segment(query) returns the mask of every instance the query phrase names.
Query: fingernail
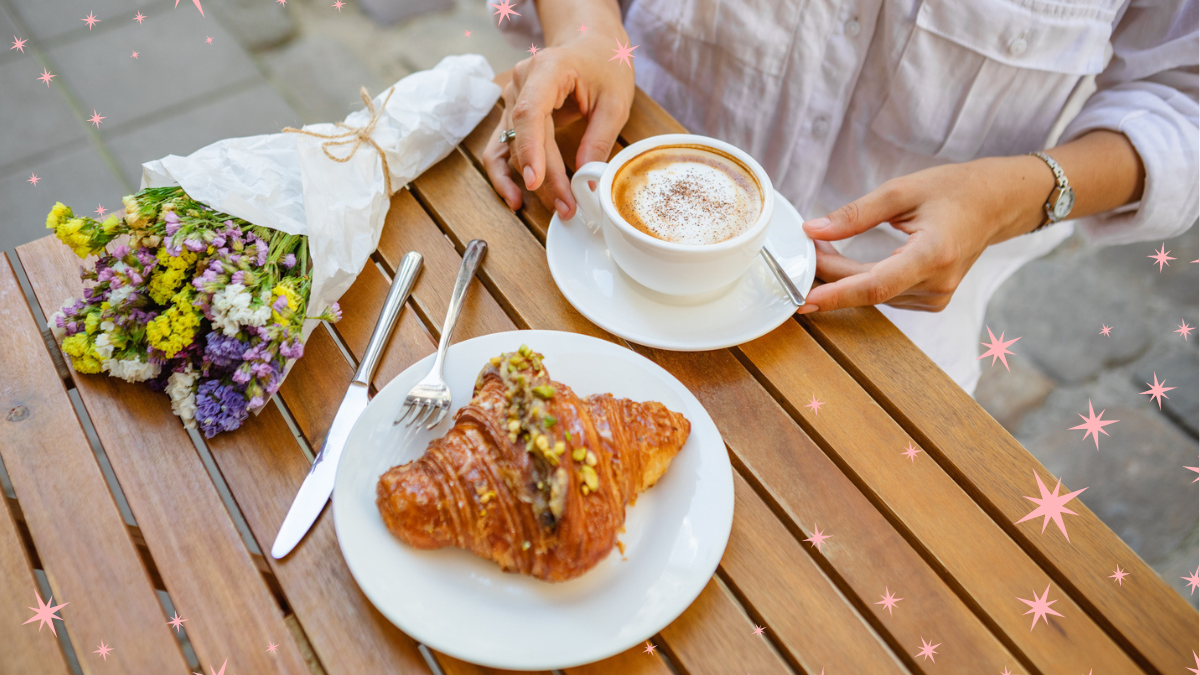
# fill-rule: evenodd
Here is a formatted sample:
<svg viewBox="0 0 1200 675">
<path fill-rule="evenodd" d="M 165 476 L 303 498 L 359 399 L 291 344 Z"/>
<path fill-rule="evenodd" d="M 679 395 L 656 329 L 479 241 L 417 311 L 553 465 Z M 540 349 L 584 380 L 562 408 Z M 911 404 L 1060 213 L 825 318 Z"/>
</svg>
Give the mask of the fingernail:
<svg viewBox="0 0 1200 675">
<path fill-rule="evenodd" d="M 559 199 L 555 199 L 555 207 L 558 214 L 560 218 L 565 219 L 569 210 L 567 205 Z"/>
<path fill-rule="evenodd" d="M 535 173 L 531 166 L 526 166 L 523 170 L 523 176 L 526 184 L 526 188 L 532 190 L 533 188 L 532 186 L 535 179 Z"/>
<path fill-rule="evenodd" d="M 816 230 L 817 229 L 822 229 L 829 226 L 830 222 L 829 218 L 824 217 L 804 222 L 804 226 L 807 228 Z"/>
<path fill-rule="evenodd" d="M 801 315 L 813 312 L 819 310 L 818 306 L 811 304 L 805 304 L 797 309 L 796 313 Z"/>
</svg>

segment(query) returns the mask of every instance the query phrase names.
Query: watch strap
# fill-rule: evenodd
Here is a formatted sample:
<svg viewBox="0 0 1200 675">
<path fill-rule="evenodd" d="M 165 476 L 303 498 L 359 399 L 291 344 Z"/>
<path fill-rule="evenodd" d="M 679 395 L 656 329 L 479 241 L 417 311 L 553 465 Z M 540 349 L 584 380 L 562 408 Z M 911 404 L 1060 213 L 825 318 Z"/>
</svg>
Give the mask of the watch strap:
<svg viewBox="0 0 1200 675">
<path fill-rule="evenodd" d="M 1054 195 L 1055 191 L 1059 191 L 1069 188 L 1069 183 L 1064 172 L 1059 164 L 1051 157 L 1043 152 L 1035 151 L 1027 154 L 1037 157 L 1045 162 L 1054 174 L 1056 185 L 1050 194 L 1043 206 L 1043 210 L 1046 215 L 1046 219 L 1037 227 L 1029 232 L 1037 232 L 1056 222 L 1052 215 L 1052 206 L 1050 198 Z"/>
</svg>

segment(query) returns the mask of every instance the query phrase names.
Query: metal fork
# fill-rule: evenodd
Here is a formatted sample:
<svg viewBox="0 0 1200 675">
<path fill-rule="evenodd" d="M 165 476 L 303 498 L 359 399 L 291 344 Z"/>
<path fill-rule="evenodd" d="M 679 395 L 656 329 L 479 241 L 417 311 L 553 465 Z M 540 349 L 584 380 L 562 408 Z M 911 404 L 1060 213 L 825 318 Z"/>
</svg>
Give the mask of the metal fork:
<svg viewBox="0 0 1200 675">
<path fill-rule="evenodd" d="M 487 243 L 476 238 L 467 244 L 458 275 L 452 294 L 434 362 L 429 373 L 409 391 L 393 425 L 397 425 L 406 420 L 405 426 L 425 424 L 436 411 L 437 417 L 425 427 L 431 429 L 443 420 L 447 414 L 452 400 L 451 392 L 443 377 L 444 358 L 459 317 L 465 295 L 479 264 L 487 249 Z"/>
</svg>

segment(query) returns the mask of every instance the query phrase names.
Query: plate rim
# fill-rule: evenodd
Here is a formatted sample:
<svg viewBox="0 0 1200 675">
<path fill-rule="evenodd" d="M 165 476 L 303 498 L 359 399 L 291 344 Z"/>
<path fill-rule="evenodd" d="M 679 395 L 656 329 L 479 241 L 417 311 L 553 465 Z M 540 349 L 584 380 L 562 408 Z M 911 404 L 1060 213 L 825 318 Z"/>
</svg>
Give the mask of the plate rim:
<svg viewBox="0 0 1200 675">
<path fill-rule="evenodd" d="M 339 516 L 337 487 L 342 475 L 343 464 L 352 453 L 343 452 L 339 460 L 334 489 L 330 504 L 338 547 L 355 583 L 374 608 L 399 630 L 418 643 L 464 661 L 491 668 L 526 670 L 551 670 L 569 668 L 596 662 L 620 653 L 656 634 L 676 619 L 692 605 L 715 574 L 727 547 L 732 528 L 735 497 L 732 465 L 726 452 L 716 453 L 714 460 L 719 456 L 718 471 L 723 474 L 718 479 L 721 484 L 727 484 L 724 494 L 718 493 L 713 498 L 727 497 L 728 508 L 721 508 L 720 536 L 713 540 L 721 542 L 710 564 L 703 565 L 703 583 L 678 595 L 685 601 L 659 618 L 648 625 L 653 629 L 646 635 L 626 644 L 617 641 L 610 647 L 588 655 L 584 660 L 565 662 L 529 659 L 524 661 L 493 660 L 458 648 L 454 642 L 448 643 L 428 635 L 418 636 L 420 625 L 413 630 L 394 619 L 395 611 L 381 607 L 359 581 L 355 566 L 348 555 L 340 533 Z M 711 427 L 722 448 L 725 442 L 715 422 L 702 403 L 681 381 L 660 365 L 636 351 L 619 344 L 591 336 L 567 331 L 524 329 L 485 334 L 452 344 L 450 349 L 469 342 L 498 339 L 502 336 L 532 336 L 549 334 L 599 345 L 601 349 L 621 349 L 649 366 L 651 371 L 677 385 L 685 401 L 695 405 Z M 415 369 L 427 368 L 435 354 L 431 354 L 413 363 L 393 378 L 368 402 L 368 407 L 388 388 L 401 381 L 404 375 Z M 359 428 L 364 416 L 360 415 L 347 440 L 348 445 L 359 434 Z M 534 658 L 536 652 L 528 654 Z"/>
<path fill-rule="evenodd" d="M 547 229 L 546 246 L 548 267 L 557 288 L 573 307 L 592 323 L 617 336 L 643 346 L 670 351 L 690 352 L 711 351 L 733 347 L 752 341 L 776 329 L 795 313 L 795 309 L 782 314 L 778 322 L 773 320 L 764 322 L 761 330 L 755 329 L 732 341 L 695 342 L 647 340 L 631 335 L 621 327 L 602 320 L 589 310 L 587 303 L 577 301 L 575 294 L 567 290 L 570 286 L 561 281 L 550 249 L 559 248 L 552 243 L 557 240 L 557 236 L 566 236 L 566 226 L 555 212 Z M 803 283 L 797 286 L 807 295 L 815 281 L 816 258 L 814 241 L 801 230 L 804 237 L 808 264 Z M 768 231 L 775 226 L 779 205 L 790 212 L 802 223 L 803 219 L 798 210 L 776 189 L 777 212 L 773 217 Z M 591 237 L 602 239 L 602 234 L 589 230 Z M 617 273 L 624 279 L 623 273 L 618 268 Z M 760 260 L 754 264 L 766 265 Z M 562 234 L 555 235 L 561 230 Z"/>
</svg>

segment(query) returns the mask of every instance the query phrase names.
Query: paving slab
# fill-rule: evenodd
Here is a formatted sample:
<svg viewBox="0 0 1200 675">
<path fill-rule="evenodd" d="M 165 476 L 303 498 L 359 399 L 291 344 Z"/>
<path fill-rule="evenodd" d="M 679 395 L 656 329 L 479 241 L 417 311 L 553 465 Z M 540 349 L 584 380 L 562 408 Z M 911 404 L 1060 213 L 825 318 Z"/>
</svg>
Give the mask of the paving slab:
<svg viewBox="0 0 1200 675">
<path fill-rule="evenodd" d="M 284 126 L 298 126 L 301 119 L 269 84 L 260 83 L 248 89 L 212 100 L 174 116 L 119 133 L 106 135 L 106 142 L 129 183 L 136 188 L 141 184 L 142 164 L 171 154 L 185 156 L 219 139 L 279 132 Z"/>
<path fill-rule="evenodd" d="M 25 166 L 20 171 L 0 174 L 0 203 L 5 207 L 0 213 L 0 249 L 8 250 L 46 235 L 45 222 L 47 214 L 57 200 L 72 207 L 77 213 L 91 213 L 99 204 L 110 210 L 120 207 L 120 198 L 126 193 L 96 150 L 88 141 L 82 141 L 45 160 Z M 36 173 L 41 179 L 36 186 L 26 182 L 31 172 Z"/>
<path fill-rule="evenodd" d="M 81 122 L 63 97 L 60 80 L 55 78 L 48 86 L 37 79 L 43 69 L 27 48 L 27 55 L 0 65 L 0 127 L 5 131 L 0 134 L 0 172 L 22 167 L 33 156 L 80 141 L 86 134 Z"/>
<path fill-rule="evenodd" d="M 1200 301 L 1200 264 L 1191 263 L 1200 257 L 1200 228 L 1194 226 L 1185 233 L 1171 239 L 1141 242 L 1128 245 L 1101 248 L 1095 251 L 1094 260 L 1096 264 L 1116 275 L 1124 272 L 1124 277 L 1144 288 L 1149 295 L 1163 302 L 1194 308 Z M 1161 249 L 1174 259 L 1166 262 L 1160 271 L 1157 263 L 1150 257 Z"/>
<path fill-rule="evenodd" d="M 25 35 L 14 23 L 2 4 L 0 4 L 0 50 L 0 65 L 32 54 L 32 48 L 30 44 L 26 44 L 24 51 L 11 49 L 15 37 L 31 41 L 31 35 Z"/>
<path fill-rule="evenodd" d="M 1164 393 L 1160 406 L 1147 394 L 1138 394 L 1141 398 L 1194 437 L 1200 432 L 1200 379 L 1200 355 L 1193 349 L 1178 344 L 1174 350 L 1160 349 L 1136 363 L 1130 378 L 1132 384 L 1138 392 L 1149 391 L 1156 377 L 1159 383 L 1172 389 Z"/>
<path fill-rule="evenodd" d="M 32 31 L 34 36 L 44 40 L 79 31 L 88 32 L 88 25 L 82 20 L 90 14 L 101 21 L 90 30 L 96 31 L 105 26 L 105 22 L 118 21 L 128 21 L 128 16 L 139 10 L 143 11 L 155 5 L 169 4 L 161 0 L 88 0 L 84 2 L 77 0 L 10 0 L 12 7 L 26 26 Z M 184 0 L 188 11 L 199 14 L 193 5 Z M 186 9 L 181 5 L 180 10 Z"/>
<path fill-rule="evenodd" d="M 60 71 L 60 81 L 73 92 L 81 107 L 89 114 L 93 109 L 106 118 L 100 127 L 107 131 L 126 126 L 168 109 L 202 100 L 206 95 L 217 94 L 229 86 L 262 76 L 245 51 L 215 19 L 199 17 L 194 11 L 164 12 L 148 19 L 142 25 L 132 22 L 117 29 L 49 49 L 46 56 Z M 139 50 L 139 58 L 131 58 L 132 50 Z M 205 43 L 208 36 L 213 38 L 213 44 Z"/>
<path fill-rule="evenodd" d="M 295 36 L 296 26 L 285 6 L 273 2 L 269 3 L 258 0 L 205 0 L 204 5 L 209 12 L 223 24 L 245 48 L 253 51 L 278 46 Z"/>
<path fill-rule="evenodd" d="M 364 106 L 359 89 L 364 86 L 373 98 L 390 84 L 360 62 L 354 54 L 335 38 L 325 35 L 310 35 L 295 40 L 283 47 L 264 54 L 263 60 L 272 81 L 282 88 L 298 110 L 304 123 L 330 122 L 341 121 L 351 112 Z"/>
<path fill-rule="evenodd" d="M 1054 380 L 1041 373 L 1026 357 L 1014 354 L 1007 356 L 1009 370 L 998 362 L 993 365 L 985 361 L 981 377 L 975 392 L 976 401 L 1011 434 L 1018 434 L 1026 416 L 1041 407 L 1055 387 Z M 986 342 L 986 337 L 981 335 L 981 342 Z"/>
</svg>

